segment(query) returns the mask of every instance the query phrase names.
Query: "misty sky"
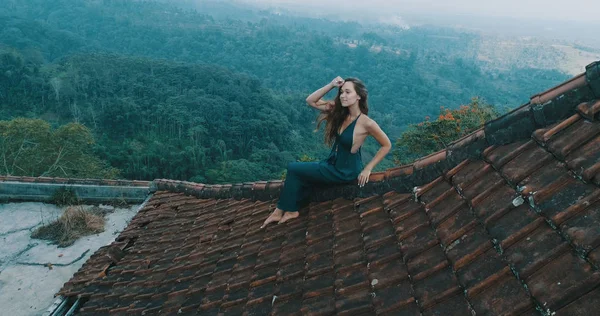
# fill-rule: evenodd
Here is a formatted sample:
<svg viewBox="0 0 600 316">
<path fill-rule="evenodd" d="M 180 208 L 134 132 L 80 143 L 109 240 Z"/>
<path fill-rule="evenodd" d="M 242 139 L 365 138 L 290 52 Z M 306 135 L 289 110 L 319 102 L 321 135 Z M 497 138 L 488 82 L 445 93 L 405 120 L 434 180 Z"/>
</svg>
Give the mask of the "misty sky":
<svg viewBox="0 0 600 316">
<path fill-rule="evenodd" d="M 588 0 L 571 0 L 567 1 L 549 0 L 441 0 L 346 0 L 340 1 L 320 0 L 248 0 L 246 2 L 261 3 L 273 5 L 282 4 L 286 6 L 306 9 L 310 7 L 325 7 L 329 9 L 336 6 L 340 7 L 340 12 L 344 12 L 348 9 L 367 9 L 367 5 L 372 12 L 384 12 L 398 14 L 407 13 L 430 12 L 438 14 L 448 13 L 453 14 L 471 14 L 481 16 L 492 16 L 552 20 L 558 19 L 572 21 L 598 22 L 600 7 L 600 1 Z"/>
</svg>

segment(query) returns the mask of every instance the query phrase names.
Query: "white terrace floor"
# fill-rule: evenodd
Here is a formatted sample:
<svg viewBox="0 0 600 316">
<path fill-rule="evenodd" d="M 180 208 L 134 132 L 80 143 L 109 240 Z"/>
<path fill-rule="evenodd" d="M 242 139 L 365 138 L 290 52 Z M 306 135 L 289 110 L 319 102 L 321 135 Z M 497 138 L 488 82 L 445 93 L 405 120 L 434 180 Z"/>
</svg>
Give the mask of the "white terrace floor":
<svg viewBox="0 0 600 316">
<path fill-rule="evenodd" d="M 50 204 L 32 203 L 16 203 L 0 204 L 0 306 L 2 315 L 42 315 L 46 310 L 56 299 L 54 295 L 98 248 L 111 243 L 124 228 L 137 211 L 140 206 L 133 206 L 129 208 L 119 208 L 106 215 L 105 231 L 99 234 L 83 237 L 67 248 L 60 248 L 45 241 L 30 238 L 31 232 L 41 225 L 46 224 L 58 218 L 62 213 L 64 209 Z M 50 270 L 48 263 L 52 265 Z"/>
</svg>

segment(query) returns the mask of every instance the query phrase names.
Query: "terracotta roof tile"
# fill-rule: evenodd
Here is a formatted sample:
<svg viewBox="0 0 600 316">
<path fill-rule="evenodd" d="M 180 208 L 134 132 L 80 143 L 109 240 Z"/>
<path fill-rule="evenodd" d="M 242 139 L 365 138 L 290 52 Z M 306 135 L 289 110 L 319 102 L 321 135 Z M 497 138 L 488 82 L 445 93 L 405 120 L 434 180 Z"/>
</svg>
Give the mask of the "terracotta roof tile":
<svg viewBox="0 0 600 316">
<path fill-rule="evenodd" d="M 424 169 L 424 168 L 439 162 L 445 159 L 446 159 L 447 154 L 447 150 L 443 150 L 441 151 L 422 158 L 415 161 L 414 166 L 415 169 Z"/>
<path fill-rule="evenodd" d="M 518 141 L 507 145 L 491 147 L 484 152 L 484 158 L 491 163 L 492 163 L 495 168 L 500 168 L 506 164 L 509 161 L 513 159 L 527 148 L 532 148 L 535 144 L 531 141 Z"/>
<path fill-rule="evenodd" d="M 600 299 L 600 218 L 597 214 L 600 207 L 600 125 L 595 92 L 600 94 L 600 69 L 593 63 L 587 73 L 532 98 L 530 102 L 440 151 L 408 165 L 373 174 L 369 183 L 363 190 L 351 185 L 315 191 L 312 202 L 302 210 L 299 220 L 257 229 L 274 207 L 282 185 L 281 180 L 225 185 L 207 185 L 171 180 L 154 180 L 154 194 L 112 245 L 99 249 L 61 290 L 62 295 L 87 297 L 79 313 L 171 313 L 223 315 L 321 315 L 325 314 L 432 315 L 530 315 L 542 310 L 559 315 L 586 315 Z"/>
<path fill-rule="evenodd" d="M 591 182 L 600 172 L 600 135 L 591 140 L 586 144 L 575 150 L 565 158 L 568 168 L 586 181 Z"/>
<path fill-rule="evenodd" d="M 580 119 L 560 133 L 554 136 L 547 144 L 549 151 L 562 160 L 575 149 L 586 143 L 600 133 L 600 127 L 596 124 L 586 120 Z"/>
<path fill-rule="evenodd" d="M 600 113 L 600 100 L 593 100 L 595 101 L 585 102 L 581 103 L 577 108 L 578 112 L 584 117 L 588 120 L 593 121 L 597 119 L 598 119 L 598 113 Z"/>
<path fill-rule="evenodd" d="M 600 202 L 597 201 L 587 207 L 580 213 L 567 220 L 560 225 L 560 229 L 566 234 L 571 242 L 580 250 L 586 253 L 600 246 Z"/>
<path fill-rule="evenodd" d="M 506 314 L 511 314 L 515 315 L 520 314 L 533 308 L 533 305 L 526 291 L 520 283 L 512 274 L 509 268 L 505 268 L 492 275 L 485 280 L 481 289 L 469 293 L 469 298 L 475 312 L 479 313 L 495 315 Z"/>
<path fill-rule="evenodd" d="M 376 288 L 374 291 L 374 304 L 377 314 L 383 314 L 388 313 L 391 315 L 397 314 L 406 315 L 421 315 L 412 293 L 412 287 L 408 279 L 404 279 L 403 281 L 395 283 L 388 287 Z"/>
<path fill-rule="evenodd" d="M 592 267 L 584 260 L 575 256 L 570 252 L 566 252 L 538 271 L 527 280 L 532 295 L 544 306 L 553 311 L 565 306 L 567 304 L 598 286 L 600 282 L 600 273 L 592 271 Z"/>
<path fill-rule="evenodd" d="M 489 249 L 483 254 L 479 256 L 456 272 L 459 280 L 462 285 L 466 290 L 471 291 L 469 295 L 474 295 L 482 291 L 489 283 L 483 282 L 489 279 L 508 266 L 503 262 L 501 257 L 495 249 Z"/>
<path fill-rule="evenodd" d="M 552 126 L 551 127 L 539 129 L 534 132 L 533 135 L 536 140 L 542 144 L 545 145 L 548 140 L 553 137 L 558 133 L 570 127 L 574 124 L 581 121 L 580 115 L 576 114 L 567 119 Z"/>
<path fill-rule="evenodd" d="M 503 166 L 501 170 L 502 175 L 512 184 L 516 184 L 520 182 L 528 175 L 545 165 L 553 161 L 552 154 L 542 148 L 535 145 L 532 141 L 529 147 Z"/>
<path fill-rule="evenodd" d="M 598 306 L 600 302 L 600 288 L 597 288 L 587 293 L 573 302 L 558 310 L 555 314 L 557 316 L 570 316 L 589 315 L 590 311 L 590 307 L 594 306 Z"/>
</svg>

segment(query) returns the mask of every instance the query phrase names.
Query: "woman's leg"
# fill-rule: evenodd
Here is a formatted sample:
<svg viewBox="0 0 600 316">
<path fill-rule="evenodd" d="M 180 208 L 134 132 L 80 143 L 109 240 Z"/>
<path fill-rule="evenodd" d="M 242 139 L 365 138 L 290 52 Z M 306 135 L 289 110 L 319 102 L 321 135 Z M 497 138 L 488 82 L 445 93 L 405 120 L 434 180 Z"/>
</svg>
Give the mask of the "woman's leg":
<svg viewBox="0 0 600 316">
<path fill-rule="evenodd" d="M 328 181 L 322 175 L 320 171 L 320 167 L 318 162 L 293 162 L 288 164 L 286 178 L 282 189 L 277 207 L 264 223 L 263 227 L 271 222 L 278 221 L 282 223 L 290 219 L 298 217 L 299 203 L 309 197 L 309 192 L 311 183 Z"/>
</svg>

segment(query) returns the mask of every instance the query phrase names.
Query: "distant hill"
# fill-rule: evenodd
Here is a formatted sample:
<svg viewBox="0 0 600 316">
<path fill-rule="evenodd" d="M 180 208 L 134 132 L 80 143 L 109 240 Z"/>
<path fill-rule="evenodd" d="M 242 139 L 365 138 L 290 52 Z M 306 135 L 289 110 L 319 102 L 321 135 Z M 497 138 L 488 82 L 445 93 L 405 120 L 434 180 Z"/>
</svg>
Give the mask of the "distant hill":
<svg viewBox="0 0 600 316">
<path fill-rule="evenodd" d="M 281 15 L 238 8 L 240 15 L 236 19 L 222 15 L 223 8 L 213 16 L 209 10 L 150 1 L 103 0 L 74 2 L 69 0 L 32 0 L 26 1 L 8 0 L 0 3 L 0 52 L 3 62 L 0 66 L 0 120 L 20 116 L 42 118 L 55 124 L 76 121 L 89 126 L 97 140 L 96 152 L 128 178 L 152 179 L 161 177 L 214 183 L 278 178 L 288 161 L 302 157 L 321 158 L 328 151 L 321 142 L 321 134 L 313 133 L 316 112 L 305 104 L 307 94 L 324 85 L 337 75 L 358 77 L 365 81 L 370 91 L 370 114 L 394 141 L 410 125 L 437 114 L 441 106 L 456 108 L 478 95 L 501 110 L 517 106 L 527 101 L 530 95 L 563 81 L 569 76 L 557 70 L 531 68 L 525 64 L 484 67 L 475 52 L 482 42 L 477 34 L 436 27 L 405 28 Z M 379 147 L 370 140 L 363 150 L 364 160 L 370 159 Z M 383 169 L 393 165 L 390 157 L 378 166 Z"/>
</svg>

